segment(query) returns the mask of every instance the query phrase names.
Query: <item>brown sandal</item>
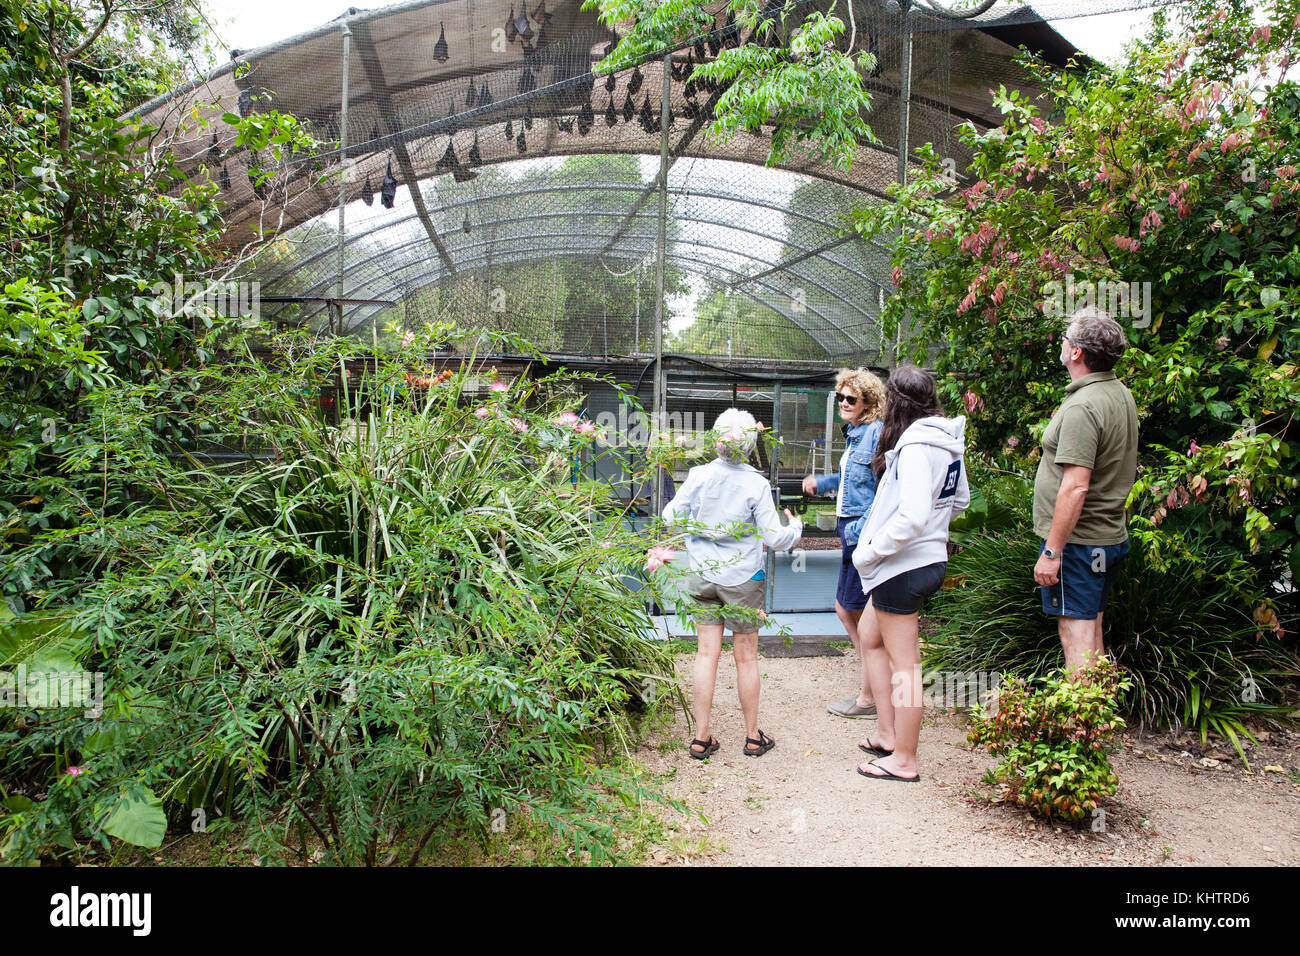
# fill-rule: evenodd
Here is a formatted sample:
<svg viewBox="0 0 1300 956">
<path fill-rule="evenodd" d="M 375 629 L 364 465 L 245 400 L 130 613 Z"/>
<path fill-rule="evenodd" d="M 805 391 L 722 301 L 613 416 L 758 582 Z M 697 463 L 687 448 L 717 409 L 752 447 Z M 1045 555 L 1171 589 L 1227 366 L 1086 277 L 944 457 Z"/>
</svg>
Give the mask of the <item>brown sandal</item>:
<svg viewBox="0 0 1300 956">
<path fill-rule="evenodd" d="M 704 760 L 720 749 L 720 744 L 711 734 L 710 741 L 705 741 L 698 739 L 694 739 L 688 747 L 688 753 L 693 759 Z M 697 744 L 705 749 L 697 752 L 694 748 Z"/>
<path fill-rule="evenodd" d="M 775 741 L 769 737 L 760 729 L 758 739 L 746 738 L 746 745 L 743 749 L 745 756 L 759 757 L 775 747 Z M 756 746 L 757 749 L 750 749 L 751 744 Z"/>
</svg>

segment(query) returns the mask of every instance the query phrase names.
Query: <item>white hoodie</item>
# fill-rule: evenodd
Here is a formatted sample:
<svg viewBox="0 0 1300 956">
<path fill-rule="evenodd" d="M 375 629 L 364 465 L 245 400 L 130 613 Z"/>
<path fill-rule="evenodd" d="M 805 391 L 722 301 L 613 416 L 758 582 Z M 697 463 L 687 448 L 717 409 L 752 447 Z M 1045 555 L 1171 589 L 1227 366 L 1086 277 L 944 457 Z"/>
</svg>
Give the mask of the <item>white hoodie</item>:
<svg viewBox="0 0 1300 956">
<path fill-rule="evenodd" d="M 965 418 L 926 417 L 910 424 L 893 449 L 885 453 L 885 466 L 869 516 L 852 556 L 865 592 L 905 572 L 947 560 L 948 523 L 969 505 L 969 489 L 963 461 Z"/>
</svg>

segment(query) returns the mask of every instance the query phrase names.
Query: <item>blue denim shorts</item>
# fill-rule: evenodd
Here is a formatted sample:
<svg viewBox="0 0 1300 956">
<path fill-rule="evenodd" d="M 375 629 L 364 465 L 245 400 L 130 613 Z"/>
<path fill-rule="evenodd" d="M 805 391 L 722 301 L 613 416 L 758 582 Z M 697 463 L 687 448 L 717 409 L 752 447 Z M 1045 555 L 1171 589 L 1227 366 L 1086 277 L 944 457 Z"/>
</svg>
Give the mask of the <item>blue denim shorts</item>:
<svg viewBox="0 0 1300 956">
<path fill-rule="evenodd" d="M 1103 546 L 1067 544 L 1063 550 L 1057 585 L 1040 586 L 1042 609 L 1045 614 L 1094 621 L 1107 605 L 1111 588 L 1128 553 L 1129 545 L 1127 540 L 1117 545 Z M 1042 541 L 1039 552 L 1040 556 L 1046 544 Z"/>
<path fill-rule="evenodd" d="M 852 561 L 852 555 L 856 546 L 842 545 L 842 562 L 836 592 L 836 600 L 839 605 L 849 610 L 863 610 L 866 606 L 868 599 L 862 588 L 861 577 Z M 837 524 L 837 532 L 842 542 L 845 525 L 857 520 L 857 517 L 840 517 Z"/>
</svg>

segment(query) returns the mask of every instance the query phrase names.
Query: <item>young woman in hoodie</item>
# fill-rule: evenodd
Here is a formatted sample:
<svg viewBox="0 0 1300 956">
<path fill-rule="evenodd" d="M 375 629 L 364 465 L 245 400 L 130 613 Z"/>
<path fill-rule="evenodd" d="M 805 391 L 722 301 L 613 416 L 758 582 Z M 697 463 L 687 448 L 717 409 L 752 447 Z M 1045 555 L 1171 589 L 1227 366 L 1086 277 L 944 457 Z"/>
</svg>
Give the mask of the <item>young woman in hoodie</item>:
<svg viewBox="0 0 1300 956">
<path fill-rule="evenodd" d="M 946 571 L 949 521 L 969 505 L 969 490 L 963 462 L 965 418 L 944 418 L 932 377 L 922 369 L 907 364 L 894 369 L 887 382 L 884 426 L 872 468 L 879 480 L 875 500 L 852 558 L 870 602 L 860 621 L 860 642 L 878 711 L 877 733 L 858 746 L 874 758 L 858 767 L 859 774 L 877 780 L 918 781 L 917 750 L 923 708 L 919 645 L 919 610 L 926 599 L 941 587 Z"/>
</svg>

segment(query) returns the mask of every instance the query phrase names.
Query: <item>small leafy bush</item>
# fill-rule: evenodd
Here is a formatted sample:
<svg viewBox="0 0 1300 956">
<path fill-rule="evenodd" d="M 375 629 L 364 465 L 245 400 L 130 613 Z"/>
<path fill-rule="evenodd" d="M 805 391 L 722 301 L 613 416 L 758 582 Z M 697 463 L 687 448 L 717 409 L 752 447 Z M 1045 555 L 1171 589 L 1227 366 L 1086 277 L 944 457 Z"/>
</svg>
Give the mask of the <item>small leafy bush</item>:
<svg viewBox="0 0 1300 956">
<path fill-rule="evenodd" d="M 1002 759 L 991 776 L 1009 787 L 1008 799 L 1044 817 L 1075 822 L 1086 819 L 1105 796 L 1114 792 L 1118 782 L 1107 757 L 1116 750 L 1115 736 L 1125 725 L 1118 712 L 1120 696 L 1133 687 L 1120 668 L 1105 657 L 1069 676 L 1058 670 L 1049 675 L 1037 686 L 1015 677 L 1000 685 L 996 715 L 990 716 L 975 709 L 969 740 L 974 746 L 983 746 Z"/>
</svg>

